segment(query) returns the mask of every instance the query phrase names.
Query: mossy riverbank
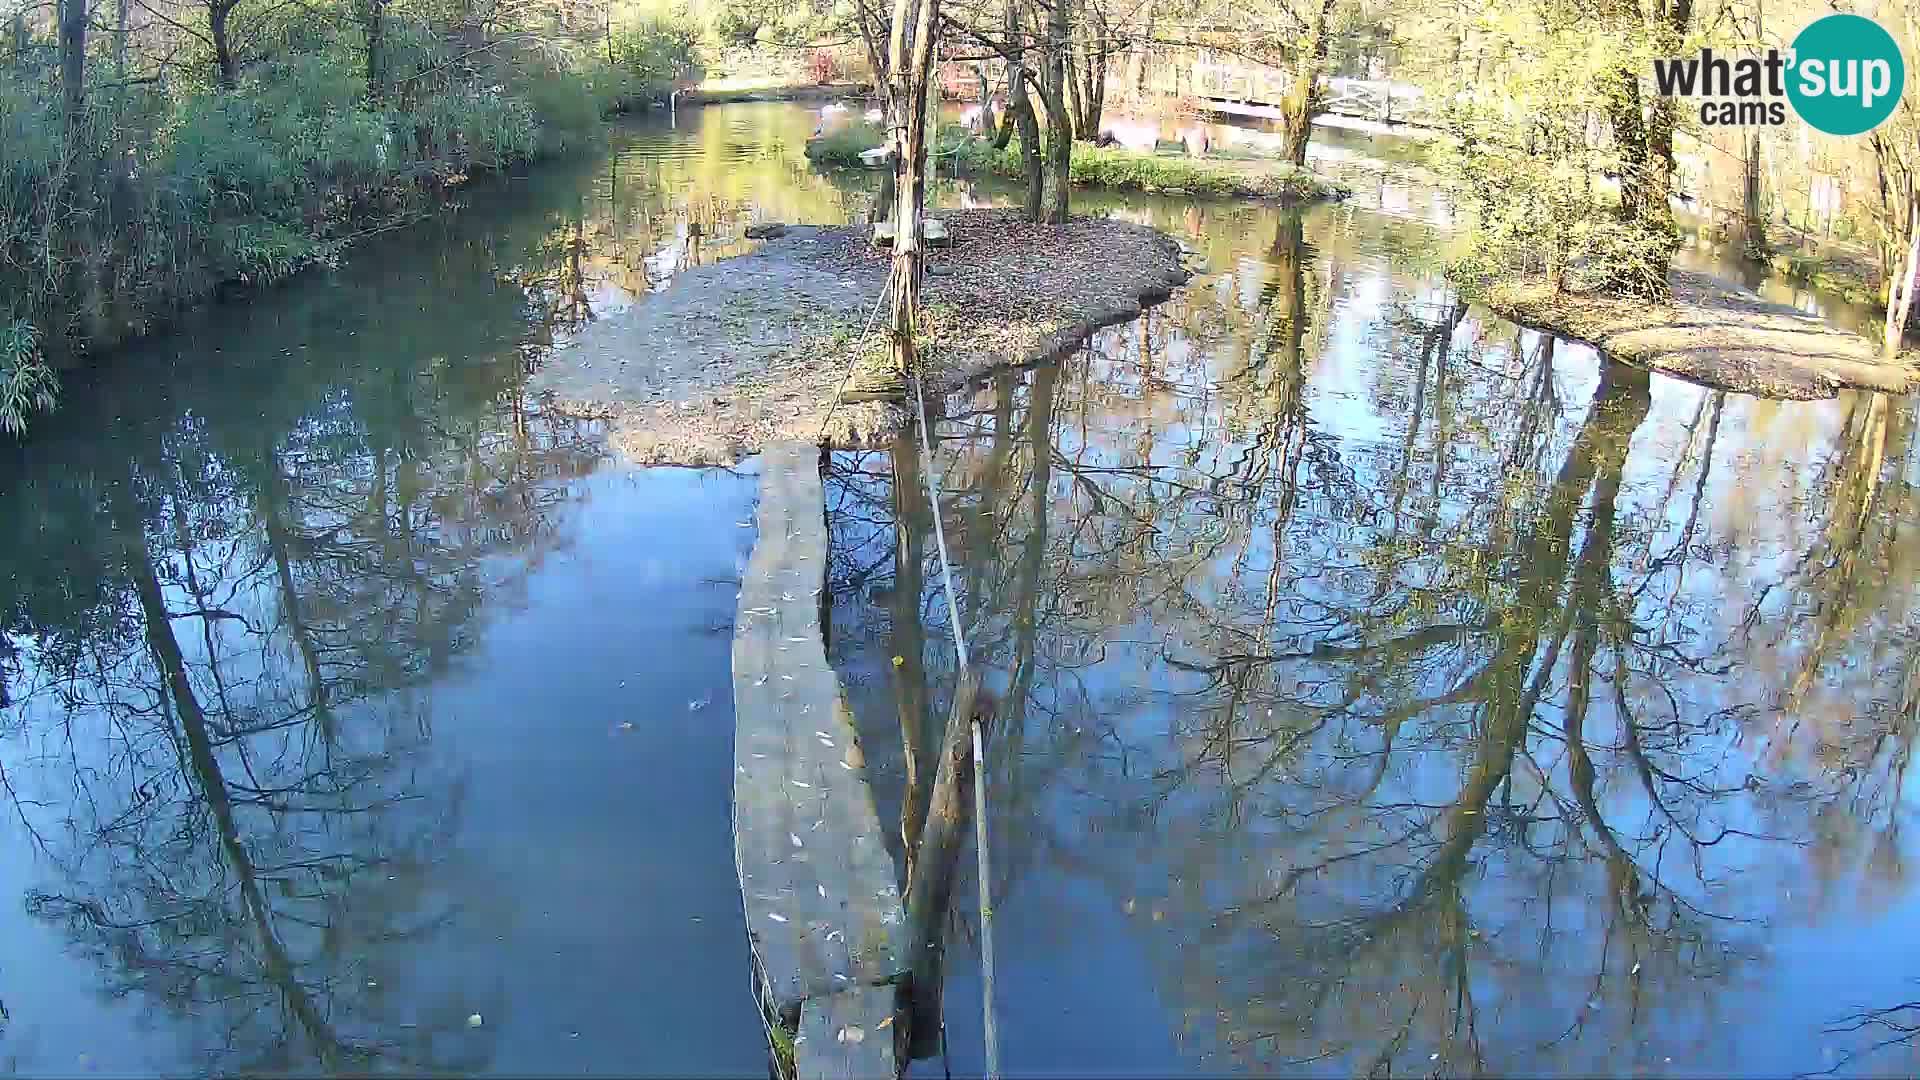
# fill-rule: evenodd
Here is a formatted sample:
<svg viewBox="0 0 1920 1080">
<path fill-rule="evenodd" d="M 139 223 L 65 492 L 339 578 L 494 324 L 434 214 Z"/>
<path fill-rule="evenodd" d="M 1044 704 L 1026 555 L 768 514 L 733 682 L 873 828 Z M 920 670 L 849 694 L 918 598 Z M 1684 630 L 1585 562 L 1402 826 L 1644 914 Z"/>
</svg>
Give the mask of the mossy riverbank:
<svg viewBox="0 0 1920 1080">
<path fill-rule="evenodd" d="M 1798 237 L 1786 236 L 1775 239 L 1766 261 L 1772 270 L 1791 281 L 1808 286 L 1869 310 L 1885 312 L 1886 281 L 1871 251 L 1863 247 L 1833 242 L 1804 241 Z"/>
<path fill-rule="evenodd" d="M 1525 325 L 1584 341 L 1620 360 L 1716 388 L 1770 398 L 1803 400 L 1835 397 L 1843 387 L 1904 394 L 1920 384 L 1920 365 L 1912 351 L 1888 361 L 1879 356 L 1875 343 L 1791 307 L 1762 300 L 1751 291 L 1705 274 L 1675 270 L 1671 275 L 1672 299 L 1664 303 L 1555 291 L 1543 283 L 1496 283 L 1480 297 L 1493 312 Z"/>
<path fill-rule="evenodd" d="M 864 96 L 872 92 L 871 85 L 863 82 L 813 83 L 754 82 L 735 85 L 725 81 L 713 84 L 705 84 L 678 94 L 676 100 L 679 105 L 702 105 L 770 101 L 836 101 Z"/>
<path fill-rule="evenodd" d="M 1348 189 L 1339 182 L 1285 162 L 1261 159 L 1212 160 L 1160 155 L 1075 143 L 1068 176 L 1074 185 L 1159 194 L 1272 199 L 1289 203 L 1344 197 Z M 970 176 L 989 175 L 1018 180 L 1025 176 L 1019 150 L 1012 144 L 996 150 L 989 140 L 949 127 L 940 133 L 933 152 L 938 170 Z M 805 154 L 817 165 L 832 168 L 862 167 L 861 153 L 884 143 L 884 133 L 872 124 L 852 123 L 809 141 Z"/>
</svg>

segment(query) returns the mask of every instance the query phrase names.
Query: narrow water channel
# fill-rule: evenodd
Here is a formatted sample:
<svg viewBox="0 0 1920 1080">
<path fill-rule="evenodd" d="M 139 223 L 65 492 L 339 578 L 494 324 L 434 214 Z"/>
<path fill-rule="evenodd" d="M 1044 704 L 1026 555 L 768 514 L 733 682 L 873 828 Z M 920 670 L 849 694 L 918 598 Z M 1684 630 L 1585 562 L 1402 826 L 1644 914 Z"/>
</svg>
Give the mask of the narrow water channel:
<svg viewBox="0 0 1920 1080">
<path fill-rule="evenodd" d="M 1852 1013 L 1916 1000 L 1911 755 L 1920 720 L 1915 411 L 1904 398 L 1773 404 L 1646 376 L 1464 306 L 1437 275 L 1448 244 L 1430 195 L 1384 186 L 1300 215 L 1254 205 L 1086 195 L 1080 206 L 1150 222 L 1185 239 L 1207 268 L 1187 290 L 1058 365 L 998 375 L 948 401 L 935 452 L 964 621 L 999 705 L 988 748 L 1002 1060 L 1010 1074 L 1911 1074 L 1917 1059 L 1882 1026 L 1842 1032 Z M 31 1074 L 415 1071 L 765 1075 L 729 839 L 729 624 L 752 533 L 753 470 L 632 469 L 606 457 L 594 425 L 549 417 L 520 391 L 525 374 L 590 320 L 668 287 L 678 266 L 743 251 L 748 220 L 842 221 L 863 207 L 860 179 L 810 174 L 799 151 L 816 117 L 798 105 L 735 105 L 640 120 L 615 130 L 605 153 L 469 191 L 459 213 L 356 250 L 344 266 L 243 306 L 219 307 L 104 369 L 23 445 L 0 448 L 0 844 L 0 1062 Z M 826 487 L 832 537 L 830 655 L 851 690 L 886 821 L 925 795 L 908 775 L 940 724 L 954 653 L 912 453 L 836 453 Z M 978 908 L 967 880 L 948 923 L 948 1061 L 917 1061 L 916 1075 L 979 1072 Z M 944 184 L 947 203 L 1004 199 L 993 185 Z"/>
</svg>

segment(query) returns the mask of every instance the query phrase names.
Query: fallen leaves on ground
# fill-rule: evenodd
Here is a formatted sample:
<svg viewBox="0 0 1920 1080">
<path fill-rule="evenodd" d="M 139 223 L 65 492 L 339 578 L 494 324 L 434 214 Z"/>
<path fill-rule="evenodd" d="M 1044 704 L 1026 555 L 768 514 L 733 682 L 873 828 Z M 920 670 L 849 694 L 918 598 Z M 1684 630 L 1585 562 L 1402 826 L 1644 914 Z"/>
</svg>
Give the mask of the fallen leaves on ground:
<svg viewBox="0 0 1920 1080">
<path fill-rule="evenodd" d="M 609 419 L 613 444 L 639 463 L 728 464 L 774 441 L 818 441 L 847 446 L 880 444 L 904 427 L 908 414 L 900 405 L 875 400 L 835 405 L 843 387 L 876 388 L 892 382 L 884 310 L 873 318 L 891 270 L 891 252 L 871 246 L 867 227 L 800 228 L 748 255 L 684 271 L 669 292 L 593 328 L 576 346 L 547 358 L 534 383 L 558 412 Z M 1063 225 L 1032 224 L 1005 210 L 937 211 L 954 243 L 928 253 L 918 333 L 931 391 L 953 388 L 998 367 L 1030 363 L 1075 345 L 1098 326 L 1132 317 L 1186 279 L 1177 243 L 1146 226 L 1104 219 L 1076 219 Z"/>
</svg>

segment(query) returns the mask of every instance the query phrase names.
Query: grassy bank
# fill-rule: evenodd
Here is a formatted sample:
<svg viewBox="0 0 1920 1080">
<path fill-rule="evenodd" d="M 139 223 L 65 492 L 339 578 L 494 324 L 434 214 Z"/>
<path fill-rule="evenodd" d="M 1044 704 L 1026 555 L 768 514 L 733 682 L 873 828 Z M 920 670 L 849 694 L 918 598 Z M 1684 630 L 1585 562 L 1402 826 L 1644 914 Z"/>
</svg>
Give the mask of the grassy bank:
<svg viewBox="0 0 1920 1080">
<path fill-rule="evenodd" d="M 1879 270 L 1868 253 L 1829 248 L 1825 250 L 1776 250 L 1768 259 L 1769 266 L 1787 279 L 1842 298 L 1847 302 L 1883 312 L 1885 308 L 1886 289 Z"/>
<path fill-rule="evenodd" d="M 712 49 L 712 56 L 700 85 L 680 95 L 681 103 L 713 104 L 746 101 L 793 100 L 826 100 L 856 96 L 869 92 L 874 76 L 859 44 L 850 43 L 837 46 L 796 48 L 726 42 Z M 713 33 L 721 39 L 750 29 L 737 23 L 753 13 L 737 8 L 726 8 L 717 13 Z"/>
<path fill-rule="evenodd" d="M 60 371 L 168 324 L 184 309 L 220 294 L 274 284 L 308 267 L 329 263 L 354 238 L 418 217 L 432 207 L 435 194 L 475 173 L 504 169 L 590 145 L 606 113 L 662 96 L 692 62 L 692 35 L 683 28 L 651 20 L 621 27 L 586 51 L 508 36 L 476 46 L 398 19 L 384 28 L 383 76 L 369 78 L 366 46 L 345 25 L 289 26 L 272 39 L 276 55 L 224 72 L 210 63 L 176 63 L 145 82 L 90 75 L 78 109 L 68 100 L 50 43 L 18 50 L 0 74 L 0 273 L 0 430 L 18 435 L 33 414 L 55 406 Z"/>
<path fill-rule="evenodd" d="M 739 86 L 722 82 L 703 83 L 698 87 L 680 94 L 677 100 L 682 104 L 700 105 L 763 101 L 828 101 L 860 97 L 873 91 L 869 83 L 844 82 L 824 84 L 802 83 L 770 83 Z"/>
<path fill-rule="evenodd" d="M 1075 185 L 1155 193 L 1279 199 L 1285 201 L 1306 201 L 1346 194 L 1342 185 L 1291 164 L 1266 160 L 1217 162 L 1074 144 L 1069 177 Z M 1024 175 L 1020 155 L 1014 143 L 996 151 L 989 141 L 955 128 L 942 129 L 935 148 L 941 170 L 955 170 L 963 175 L 992 175 L 1020 180 Z M 826 168 L 860 167 L 860 153 L 885 141 L 879 127 L 855 122 L 809 142 L 806 151 L 809 159 Z"/>
</svg>

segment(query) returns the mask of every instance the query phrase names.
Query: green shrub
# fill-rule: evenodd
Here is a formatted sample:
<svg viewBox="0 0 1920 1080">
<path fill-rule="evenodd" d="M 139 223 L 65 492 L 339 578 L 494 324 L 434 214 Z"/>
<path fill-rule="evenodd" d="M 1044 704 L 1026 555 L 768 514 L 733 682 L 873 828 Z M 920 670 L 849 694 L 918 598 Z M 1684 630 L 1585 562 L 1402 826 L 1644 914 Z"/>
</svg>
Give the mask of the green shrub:
<svg viewBox="0 0 1920 1080">
<path fill-rule="evenodd" d="M 663 100 L 670 94 L 677 80 L 697 77 L 700 70 L 698 43 L 700 34 L 698 24 L 680 12 L 646 16 L 614 27 L 610 51 L 612 65 L 623 72 L 628 80 L 629 100 Z"/>
<path fill-rule="evenodd" d="M 457 168 L 474 162 L 484 166 L 502 165 L 532 155 L 539 145 L 538 126 L 532 107 L 521 99 L 475 87 L 457 87 L 424 99 L 412 110 L 396 118 L 396 127 L 404 134 L 412 157 L 423 162 L 441 162 Z"/>
<path fill-rule="evenodd" d="M 107 347 L 152 328 L 181 307 L 205 299 L 224 281 L 272 283 L 333 255 L 344 233 L 439 177 L 476 168 L 500 169 L 589 144 L 608 108 L 696 70 L 690 21 L 654 19 L 625 31 L 626 62 L 611 63 L 592 50 L 583 61 L 561 51 L 499 48 L 467 57 L 423 18 L 395 15 L 388 23 L 382 92 L 370 100 L 363 43 L 355 29 L 289 17 L 263 39 L 287 48 L 273 60 L 250 64 L 231 90 L 210 85 L 210 63 L 173 71 L 163 83 L 91 93 L 76 124 L 61 115 L 58 96 L 33 71 L 0 71 L 0 309 L 0 431 L 17 434 L 55 399 L 54 371 L 81 351 Z"/>
<path fill-rule="evenodd" d="M 855 121 L 808 141 L 804 152 L 809 160 L 824 167 L 837 168 L 859 167 L 863 165 L 860 155 L 866 151 L 886 144 L 886 133 L 877 126 L 861 121 Z"/>
<path fill-rule="evenodd" d="M 1451 262 L 1446 275 L 1471 294 L 1496 282 L 1520 278 L 1543 279 L 1558 290 L 1568 285 L 1574 251 L 1573 232 L 1580 222 L 1608 213 L 1595 202 L 1586 179 L 1572 162 L 1485 143 L 1463 143 L 1454 160 L 1443 162 L 1457 179 L 1453 187 L 1470 224 L 1463 242 L 1463 252 Z"/>
<path fill-rule="evenodd" d="M 1605 216 L 1579 221 L 1570 232 L 1570 262 L 1567 284 L 1576 291 L 1628 296 L 1650 300 L 1663 300 L 1671 294 L 1668 271 L 1675 249 L 1675 238 Z"/>
<path fill-rule="evenodd" d="M 38 332 L 31 323 L 22 318 L 0 325 L 0 431 L 17 436 L 25 431 L 29 414 L 51 410 L 56 402 L 57 386 L 52 372 L 43 362 L 38 349 Z"/>
<path fill-rule="evenodd" d="M 513 106 L 496 105 L 501 121 L 508 123 L 516 121 L 518 112 L 522 112 L 534 122 L 535 142 L 527 149 L 506 141 L 507 134 L 504 130 L 485 164 L 497 166 L 515 159 L 562 154 L 580 149 L 599 128 L 605 109 L 588 78 L 576 72 L 549 68 L 524 77 L 509 87 L 502 100 L 518 99 Z"/>
<path fill-rule="evenodd" d="M 359 104 L 364 89 L 348 66 L 333 57 L 312 54 L 273 65 L 246 80 L 237 92 L 206 92 L 181 100 L 167 129 L 162 132 L 164 146 L 155 164 L 159 182 L 171 187 L 210 219 L 236 215 L 296 222 L 311 208 L 312 196 L 321 184 L 363 189 L 390 180 L 399 166 L 386 119 Z"/>
<path fill-rule="evenodd" d="M 263 217 L 222 222 L 214 226 L 208 239 L 208 249 L 222 277 L 252 284 L 271 284 L 282 280 L 307 266 L 320 248 L 315 237 L 295 231 Z"/>
<path fill-rule="evenodd" d="M 749 46 L 753 44 L 764 23 L 763 17 L 756 11 L 734 4 L 719 5 L 711 18 L 711 29 L 714 37 L 723 44 L 735 46 Z"/>
</svg>

